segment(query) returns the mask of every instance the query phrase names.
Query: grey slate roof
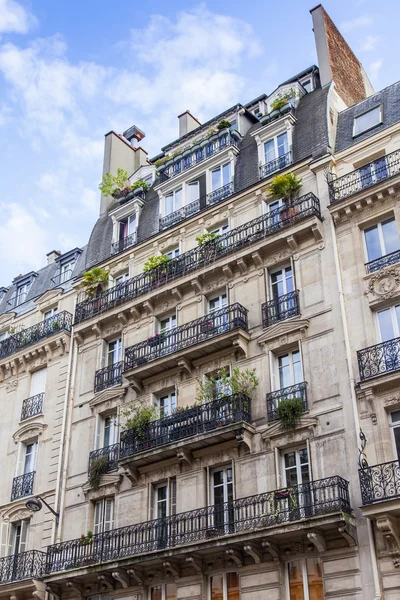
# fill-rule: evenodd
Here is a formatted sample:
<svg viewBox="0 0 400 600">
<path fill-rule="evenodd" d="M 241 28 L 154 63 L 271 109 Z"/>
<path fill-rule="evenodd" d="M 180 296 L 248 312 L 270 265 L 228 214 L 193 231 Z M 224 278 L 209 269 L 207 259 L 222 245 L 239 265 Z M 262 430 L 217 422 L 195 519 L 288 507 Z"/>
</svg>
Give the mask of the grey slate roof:
<svg viewBox="0 0 400 600">
<path fill-rule="evenodd" d="M 338 119 L 336 141 L 335 151 L 338 152 L 374 135 L 378 132 L 389 127 L 400 120 L 400 82 L 397 82 L 375 94 L 339 113 Z M 383 123 L 360 135 L 353 137 L 353 126 L 354 118 L 379 104 L 382 104 L 383 112 Z"/>
<path fill-rule="evenodd" d="M 326 153 L 329 141 L 328 132 L 327 98 L 329 90 L 329 86 L 317 89 L 303 96 L 298 106 L 295 114 L 297 122 L 293 132 L 293 161 L 296 162 L 311 156 L 315 158 Z"/>
</svg>

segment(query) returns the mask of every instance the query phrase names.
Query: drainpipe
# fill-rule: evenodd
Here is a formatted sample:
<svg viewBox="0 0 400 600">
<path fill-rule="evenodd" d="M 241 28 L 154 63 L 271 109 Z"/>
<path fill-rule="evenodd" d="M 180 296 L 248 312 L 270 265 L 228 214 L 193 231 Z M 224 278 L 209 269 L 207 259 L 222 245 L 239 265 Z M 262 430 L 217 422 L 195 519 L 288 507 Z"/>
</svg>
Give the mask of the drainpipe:
<svg viewBox="0 0 400 600">
<path fill-rule="evenodd" d="M 339 296 L 339 302 L 342 325 L 344 334 L 345 352 L 349 376 L 351 402 L 352 406 L 354 420 L 356 428 L 356 443 L 357 449 L 359 444 L 358 435 L 360 429 L 360 425 L 357 406 L 357 402 L 355 390 L 355 380 L 353 368 L 346 315 L 345 310 L 344 296 L 337 245 L 336 233 L 333 218 L 330 221 L 332 242 L 333 246 L 333 251 Z M 374 600 L 382 600 L 382 595 L 378 571 L 377 559 L 372 524 L 367 517 L 368 536 L 371 558 L 375 592 L 375 596 Z"/>
</svg>

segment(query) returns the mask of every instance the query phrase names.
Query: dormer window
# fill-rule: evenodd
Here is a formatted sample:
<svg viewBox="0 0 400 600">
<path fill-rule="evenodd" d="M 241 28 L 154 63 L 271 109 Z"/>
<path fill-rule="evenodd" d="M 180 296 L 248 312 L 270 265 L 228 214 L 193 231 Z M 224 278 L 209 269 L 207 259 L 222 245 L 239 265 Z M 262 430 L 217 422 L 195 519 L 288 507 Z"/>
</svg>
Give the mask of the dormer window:
<svg viewBox="0 0 400 600">
<path fill-rule="evenodd" d="M 307 93 L 311 92 L 313 88 L 312 86 L 312 82 L 311 78 L 310 78 L 301 82 L 301 83 L 303 87 L 306 91 Z"/>
<path fill-rule="evenodd" d="M 64 283 L 72 278 L 72 274 L 76 263 L 76 259 L 72 259 L 72 260 L 60 264 L 60 283 Z"/>
<path fill-rule="evenodd" d="M 119 237 L 118 250 L 121 251 L 135 244 L 136 242 L 137 221 L 136 212 L 126 218 L 119 221 Z"/>
<path fill-rule="evenodd" d="M 382 123 L 382 106 L 378 105 L 373 108 L 354 118 L 353 129 L 353 137 L 361 134 L 373 128 Z"/>
<path fill-rule="evenodd" d="M 15 305 L 16 306 L 17 306 L 25 302 L 30 289 L 31 283 L 30 281 L 17 286 Z"/>
<path fill-rule="evenodd" d="M 182 187 L 176 190 L 165 196 L 165 215 L 168 215 L 183 207 L 183 198 Z"/>
<path fill-rule="evenodd" d="M 264 143 L 264 164 L 261 168 L 261 177 L 265 177 L 286 167 L 291 161 L 291 155 L 289 147 L 288 136 L 287 132 L 285 132 L 269 140 Z"/>
</svg>

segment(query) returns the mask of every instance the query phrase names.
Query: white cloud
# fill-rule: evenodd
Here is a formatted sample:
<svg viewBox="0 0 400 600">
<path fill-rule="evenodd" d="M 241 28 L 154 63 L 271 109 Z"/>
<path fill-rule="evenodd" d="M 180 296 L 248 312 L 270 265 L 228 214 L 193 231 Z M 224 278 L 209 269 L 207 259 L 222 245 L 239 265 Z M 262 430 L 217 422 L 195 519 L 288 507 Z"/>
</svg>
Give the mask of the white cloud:
<svg viewBox="0 0 400 600">
<path fill-rule="evenodd" d="M 380 72 L 383 62 L 381 59 L 377 59 L 371 63 L 370 64 L 367 70 L 367 72 L 371 80 L 372 84 L 376 87 L 378 87 L 379 81 L 379 76 Z"/>
<path fill-rule="evenodd" d="M 368 15 L 365 15 L 343 22 L 340 27 L 340 30 L 345 33 L 352 31 L 352 30 L 370 26 L 373 22 L 373 18 Z"/>
<path fill-rule="evenodd" d="M 380 39 L 379 36 L 369 35 L 361 42 L 360 49 L 363 51 L 371 51 L 375 50 L 377 46 Z"/>
<path fill-rule="evenodd" d="M 25 33 L 36 23 L 36 19 L 17 2 L 14 0 L 0 0 L 0 33 Z"/>
</svg>

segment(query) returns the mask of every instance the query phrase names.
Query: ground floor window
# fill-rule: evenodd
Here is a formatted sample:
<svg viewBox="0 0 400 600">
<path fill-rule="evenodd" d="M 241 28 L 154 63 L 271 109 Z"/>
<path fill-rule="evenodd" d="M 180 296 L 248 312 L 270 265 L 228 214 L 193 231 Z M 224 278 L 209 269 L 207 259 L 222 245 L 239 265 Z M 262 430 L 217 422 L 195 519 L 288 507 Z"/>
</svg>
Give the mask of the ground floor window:
<svg viewBox="0 0 400 600">
<path fill-rule="evenodd" d="M 320 559 L 316 558 L 308 558 L 288 563 L 289 600 L 324 600 L 323 592 L 322 572 Z"/>
<path fill-rule="evenodd" d="M 210 577 L 210 600 L 240 600 L 239 575 L 235 572 L 230 572 L 226 573 L 221 573 Z"/>
<path fill-rule="evenodd" d="M 156 586 L 150 588 L 150 600 L 176 600 L 176 587 L 175 583 L 169 583 L 167 584 L 163 584 Z"/>
</svg>

